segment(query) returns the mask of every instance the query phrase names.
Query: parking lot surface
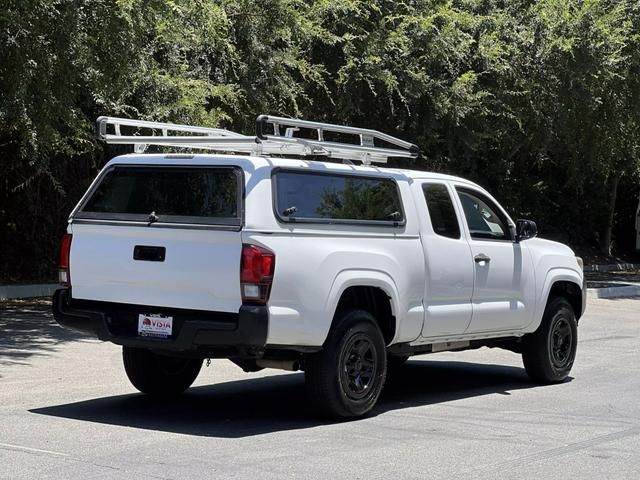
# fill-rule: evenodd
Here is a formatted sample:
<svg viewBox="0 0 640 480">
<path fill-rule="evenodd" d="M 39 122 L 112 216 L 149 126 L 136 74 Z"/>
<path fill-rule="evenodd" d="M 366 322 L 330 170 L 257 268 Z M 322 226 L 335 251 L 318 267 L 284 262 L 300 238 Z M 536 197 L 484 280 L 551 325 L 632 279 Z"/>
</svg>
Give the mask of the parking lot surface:
<svg viewBox="0 0 640 480">
<path fill-rule="evenodd" d="M 640 299 L 591 300 L 579 329 L 578 356 L 570 380 L 560 385 L 538 386 L 529 383 L 518 355 L 506 351 L 491 349 L 413 357 L 391 380 L 378 407 L 368 419 L 334 424 L 317 420 L 307 406 L 302 374 L 267 370 L 247 375 L 229 361 L 215 360 L 202 371 L 195 385 L 176 401 L 155 402 L 135 392 L 122 370 L 120 348 L 62 329 L 53 321 L 46 301 L 0 303 L 0 479 L 184 479 L 191 478 L 252 479 L 271 478 L 348 479 L 431 478 L 640 479 Z"/>
</svg>

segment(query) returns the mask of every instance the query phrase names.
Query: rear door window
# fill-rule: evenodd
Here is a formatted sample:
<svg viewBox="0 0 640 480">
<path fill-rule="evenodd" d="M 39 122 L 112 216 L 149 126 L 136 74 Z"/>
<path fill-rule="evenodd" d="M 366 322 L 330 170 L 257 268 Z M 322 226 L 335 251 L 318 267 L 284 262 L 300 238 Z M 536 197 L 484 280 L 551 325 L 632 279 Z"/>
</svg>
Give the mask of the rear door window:
<svg viewBox="0 0 640 480">
<path fill-rule="evenodd" d="M 376 224 L 393 226 L 405 223 L 397 184 L 393 179 L 339 174 L 311 173 L 280 170 L 275 173 L 275 208 L 279 219 L 288 222 L 341 223 L 355 223 Z"/>
<path fill-rule="evenodd" d="M 149 221 L 154 217 L 157 222 L 233 225 L 241 225 L 241 207 L 242 177 L 240 169 L 232 167 L 149 167 L 117 166 L 108 171 L 75 216 L 79 218 L 114 220 Z"/>
<path fill-rule="evenodd" d="M 435 233 L 442 236 L 454 239 L 459 239 L 461 235 L 459 223 L 452 200 L 446 185 L 437 183 L 423 184 L 423 190 L 429 213 L 432 226 Z"/>
</svg>

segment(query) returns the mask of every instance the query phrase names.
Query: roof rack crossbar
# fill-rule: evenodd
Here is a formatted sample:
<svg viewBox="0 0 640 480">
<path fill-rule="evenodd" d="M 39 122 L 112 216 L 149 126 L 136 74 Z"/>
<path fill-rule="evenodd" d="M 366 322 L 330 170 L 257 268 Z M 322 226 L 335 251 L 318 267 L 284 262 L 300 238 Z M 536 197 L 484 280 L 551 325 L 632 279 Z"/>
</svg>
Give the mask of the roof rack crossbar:
<svg viewBox="0 0 640 480">
<path fill-rule="evenodd" d="M 420 156 L 418 147 L 410 143 L 374 130 L 344 126 L 264 115 L 260 115 L 256 120 L 256 136 L 248 136 L 222 129 L 139 120 L 132 120 L 113 117 L 99 117 L 97 121 L 98 138 L 109 144 L 126 144 L 133 145 L 136 152 L 141 153 L 150 145 L 155 145 L 168 147 L 210 150 L 235 153 L 247 153 L 255 155 L 267 155 L 324 156 L 350 161 L 355 160 L 367 165 L 374 163 L 386 163 L 389 157 L 414 158 Z M 356 136 L 353 143 L 326 140 L 326 133 Z M 312 130 L 316 138 L 306 138 L 295 135 L 302 129 Z M 133 130 L 135 134 L 122 134 L 122 127 Z M 375 146 L 375 140 L 388 144 L 390 146 Z M 141 130 L 150 131 L 151 135 L 140 135 Z M 272 126 L 273 134 L 266 133 L 268 125 Z"/>
</svg>

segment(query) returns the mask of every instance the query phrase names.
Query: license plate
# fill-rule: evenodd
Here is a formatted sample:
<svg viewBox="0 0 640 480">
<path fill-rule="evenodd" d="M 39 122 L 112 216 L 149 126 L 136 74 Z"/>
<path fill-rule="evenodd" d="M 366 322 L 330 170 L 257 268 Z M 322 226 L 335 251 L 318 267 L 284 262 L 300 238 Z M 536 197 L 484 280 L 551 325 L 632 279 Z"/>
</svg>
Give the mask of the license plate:
<svg viewBox="0 0 640 480">
<path fill-rule="evenodd" d="M 172 334 L 173 317 L 161 315 L 162 314 L 139 314 L 138 319 L 138 334 L 141 336 L 145 336 L 166 338 Z"/>
</svg>

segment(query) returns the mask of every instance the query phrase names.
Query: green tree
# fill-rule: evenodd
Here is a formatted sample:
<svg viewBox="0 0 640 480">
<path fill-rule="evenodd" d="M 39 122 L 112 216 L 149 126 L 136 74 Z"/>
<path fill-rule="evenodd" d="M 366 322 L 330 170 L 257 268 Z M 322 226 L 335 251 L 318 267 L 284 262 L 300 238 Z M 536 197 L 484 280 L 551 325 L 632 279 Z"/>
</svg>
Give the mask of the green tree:
<svg viewBox="0 0 640 480">
<path fill-rule="evenodd" d="M 262 2 L 245 0 L 3 0 L 0 11 L 0 242 L 7 246 L 0 254 L 0 270 L 13 278 L 45 276 L 55 270 L 55 248 L 67 215 L 105 159 L 125 150 L 96 143 L 92 124 L 99 114 L 227 127 L 250 134 L 256 114 L 273 113 L 376 128 L 420 144 L 425 159 L 394 164 L 464 175 L 490 188 L 518 216 L 532 217 L 540 223 L 542 232 L 575 245 L 597 244 L 605 254 L 611 254 L 618 201 L 629 202 L 634 191 L 626 187 L 618 200 L 619 184 L 632 185 L 639 175 L 640 6 L 633 0 L 277 0 Z"/>
</svg>

